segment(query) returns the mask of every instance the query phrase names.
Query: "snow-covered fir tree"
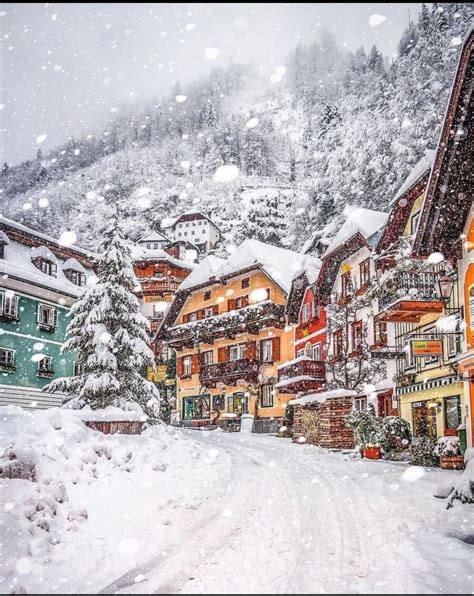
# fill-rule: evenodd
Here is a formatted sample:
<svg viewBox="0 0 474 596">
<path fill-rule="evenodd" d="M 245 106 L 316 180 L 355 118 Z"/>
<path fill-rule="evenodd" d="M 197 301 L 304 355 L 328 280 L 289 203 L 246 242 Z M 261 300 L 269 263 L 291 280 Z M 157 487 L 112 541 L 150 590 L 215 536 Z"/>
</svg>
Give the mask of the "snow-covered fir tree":
<svg viewBox="0 0 474 596">
<path fill-rule="evenodd" d="M 81 370 L 76 376 L 59 378 L 44 388 L 51 392 L 60 391 L 66 393 L 77 407 L 88 405 L 94 409 L 115 406 L 132 410 L 137 404 L 147 411 L 156 413 L 159 394 L 153 383 L 146 380 L 143 375 L 147 366 L 153 366 L 154 360 L 148 337 L 149 321 L 140 313 L 139 302 L 133 291 L 139 286 L 133 270 L 130 249 L 121 229 L 118 215 L 114 214 L 104 230 L 100 256 L 95 259 L 96 280 L 85 291 L 83 295 L 71 308 L 71 320 L 67 329 L 67 339 L 61 351 L 76 351 Z"/>
</svg>

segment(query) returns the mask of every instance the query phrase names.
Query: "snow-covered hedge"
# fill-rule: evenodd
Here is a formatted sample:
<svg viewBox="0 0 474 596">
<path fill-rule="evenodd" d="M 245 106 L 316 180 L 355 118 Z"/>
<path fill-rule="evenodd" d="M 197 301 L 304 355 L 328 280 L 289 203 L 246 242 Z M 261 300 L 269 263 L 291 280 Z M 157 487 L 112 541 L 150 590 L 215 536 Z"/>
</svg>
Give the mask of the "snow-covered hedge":
<svg viewBox="0 0 474 596">
<path fill-rule="evenodd" d="M 434 454 L 438 457 L 450 457 L 457 456 L 461 455 L 459 437 L 455 436 L 448 436 L 439 438 L 436 445 L 434 450 Z"/>
</svg>

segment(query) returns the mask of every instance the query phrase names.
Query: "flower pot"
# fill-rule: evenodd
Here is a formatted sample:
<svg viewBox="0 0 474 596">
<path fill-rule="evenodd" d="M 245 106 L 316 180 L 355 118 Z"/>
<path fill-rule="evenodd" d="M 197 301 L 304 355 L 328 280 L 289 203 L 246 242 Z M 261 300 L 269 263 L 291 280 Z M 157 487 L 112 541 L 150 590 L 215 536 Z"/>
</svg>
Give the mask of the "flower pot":
<svg viewBox="0 0 474 596">
<path fill-rule="evenodd" d="M 464 458 L 461 454 L 456 456 L 440 456 L 440 466 L 442 469 L 455 470 L 463 470 L 465 467 Z"/>
<path fill-rule="evenodd" d="M 363 456 L 368 459 L 371 459 L 376 460 L 380 459 L 380 447 L 366 447 L 363 451 Z"/>
</svg>

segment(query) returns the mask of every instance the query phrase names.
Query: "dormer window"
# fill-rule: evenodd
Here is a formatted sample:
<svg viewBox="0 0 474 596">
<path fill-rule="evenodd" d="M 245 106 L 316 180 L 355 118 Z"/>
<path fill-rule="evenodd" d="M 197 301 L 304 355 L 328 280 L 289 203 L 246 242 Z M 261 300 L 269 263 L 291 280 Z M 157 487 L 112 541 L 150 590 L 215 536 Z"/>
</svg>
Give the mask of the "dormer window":
<svg viewBox="0 0 474 596">
<path fill-rule="evenodd" d="M 64 262 L 63 267 L 63 272 L 66 278 L 72 283 L 80 287 L 86 286 L 86 279 L 85 270 L 83 266 L 74 258 L 70 258 Z"/>
<path fill-rule="evenodd" d="M 5 245 L 9 244 L 10 242 L 8 237 L 4 231 L 0 230 L 0 259 L 4 259 L 4 251 Z"/>
<path fill-rule="evenodd" d="M 40 246 L 35 248 L 31 252 L 31 259 L 34 265 L 42 272 L 47 275 L 57 277 L 57 261 L 55 256 L 49 249 L 44 246 Z"/>
</svg>

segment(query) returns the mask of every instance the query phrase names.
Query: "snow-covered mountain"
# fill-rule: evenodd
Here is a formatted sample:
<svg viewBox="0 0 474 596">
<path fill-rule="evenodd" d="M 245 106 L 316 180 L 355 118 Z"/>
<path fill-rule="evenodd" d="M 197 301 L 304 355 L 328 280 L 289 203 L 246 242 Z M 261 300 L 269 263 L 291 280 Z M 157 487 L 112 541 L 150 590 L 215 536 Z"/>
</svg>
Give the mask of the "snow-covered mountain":
<svg viewBox="0 0 474 596">
<path fill-rule="evenodd" d="M 133 237 L 138 237 L 157 227 L 162 219 L 196 207 L 209 214 L 223 230 L 227 241 L 238 243 L 247 237 L 299 249 L 313 237 L 334 229 L 346 204 L 385 210 L 389 201 L 426 148 L 433 147 L 438 137 L 462 40 L 474 17 L 472 5 L 464 3 L 435 3 L 429 8 L 423 4 L 417 23 L 411 23 L 401 38 L 397 58 L 385 59 L 376 47 L 351 53 L 339 48 L 330 34 L 324 34 L 310 46 L 296 48 L 285 67 L 278 67 L 267 85 L 249 67 L 235 64 L 185 88 L 177 85 L 170 96 L 149 103 L 144 107 L 131 107 L 97 135 L 72 140 L 48 154 L 15 166 L 4 165 L 0 178 L 3 200 L 2 214 L 56 236 L 65 230 L 75 230 L 82 245 L 96 247 L 104 217 L 111 212 L 113 203 L 117 203 Z M 240 174 L 230 181 L 214 175 L 220 166 L 233 164 Z"/>
</svg>

